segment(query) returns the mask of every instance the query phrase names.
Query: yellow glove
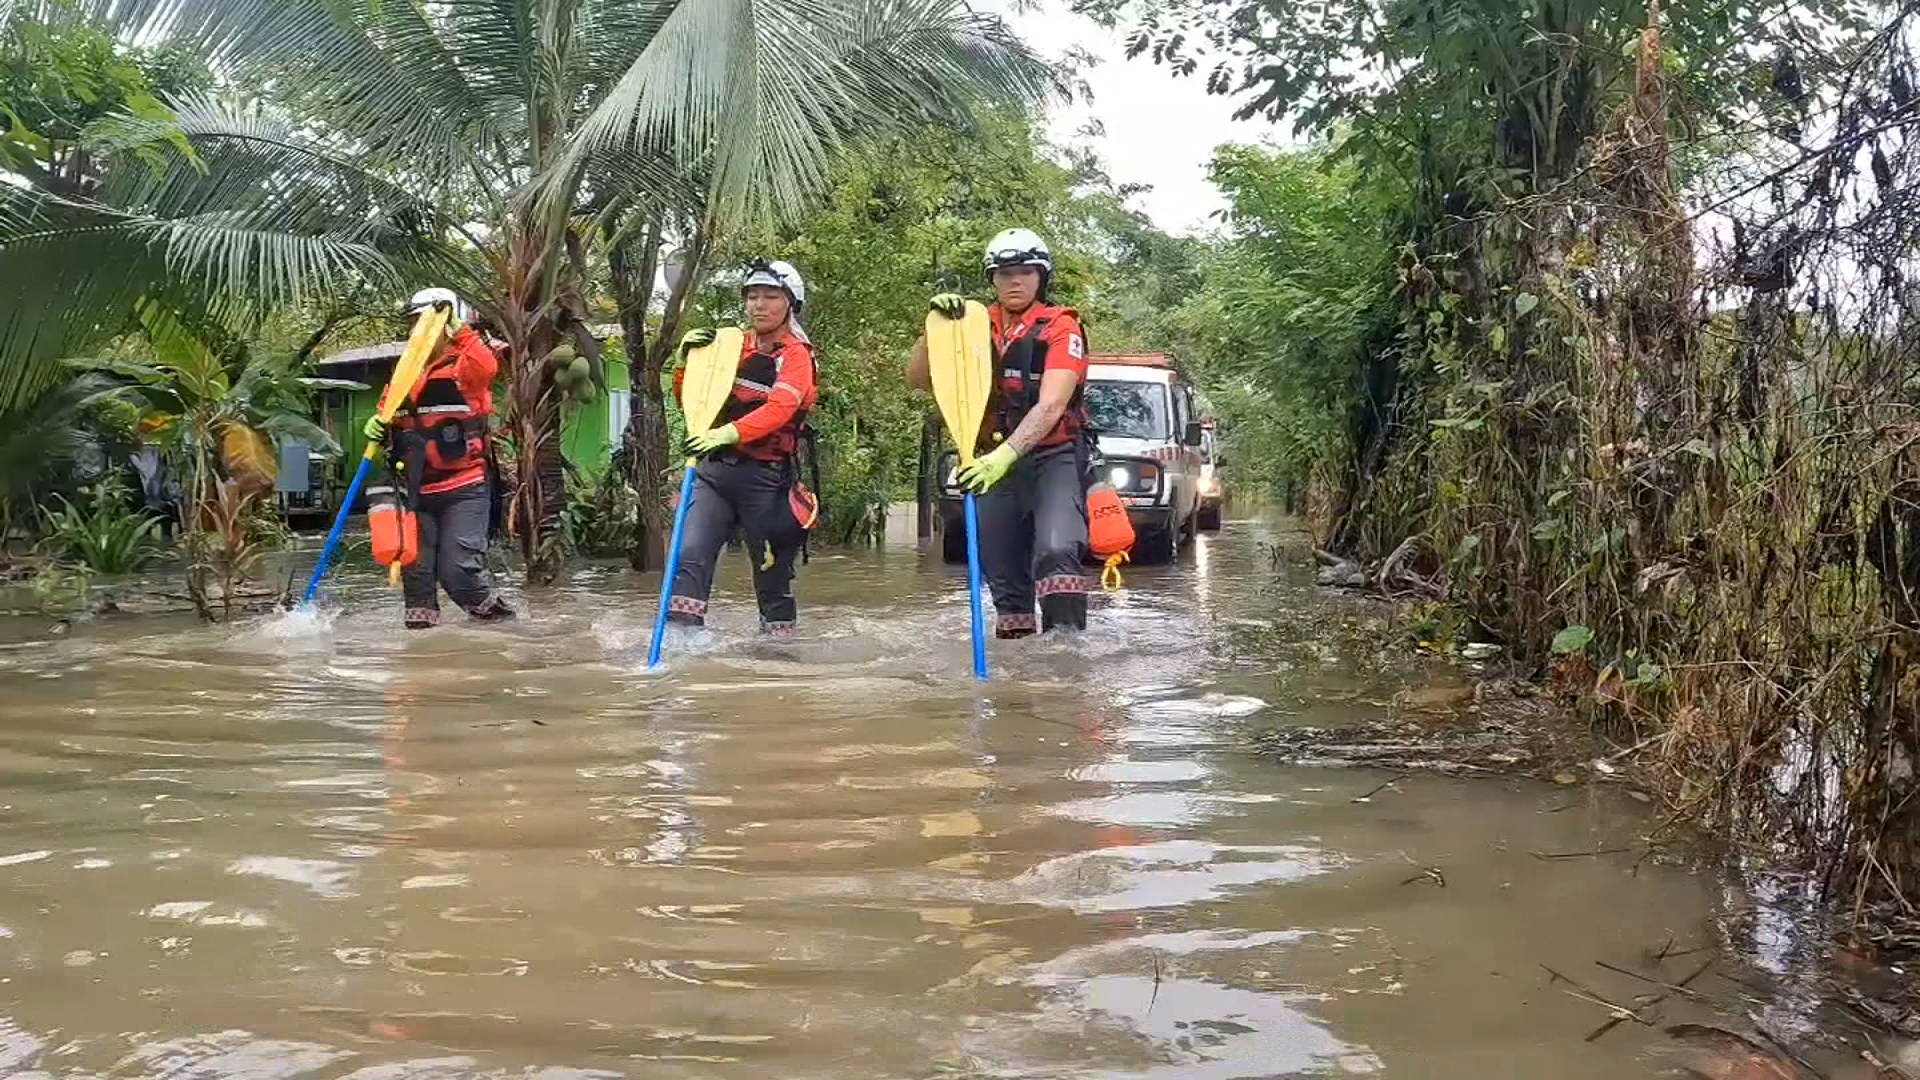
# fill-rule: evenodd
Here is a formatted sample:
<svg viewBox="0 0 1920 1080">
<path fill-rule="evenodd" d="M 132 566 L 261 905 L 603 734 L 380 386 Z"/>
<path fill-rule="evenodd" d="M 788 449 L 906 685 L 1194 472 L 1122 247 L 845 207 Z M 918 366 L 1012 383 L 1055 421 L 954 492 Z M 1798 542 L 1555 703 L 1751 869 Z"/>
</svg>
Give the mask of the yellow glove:
<svg viewBox="0 0 1920 1080">
<path fill-rule="evenodd" d="M 984 456 L 978 457 L 960 469 L 956 479 L 962 489 L 978 494 L 984 493 L 1001 481 L 1011 469 L 1020 456 L 1010 444 L 1002 443 Z"/>
<path fill-rule="evenodd" d="M 729 423 L 701 434 L 690 436 L 686 441 L 686 452 L 692 456 L 701 456 L 722 448 L 738 444 L 742 438 L 735 424 Z"/>
<path fill-rule="evenodd" d="M 363 434 L 369 442 L 383 445 L 386 443 L 389 432 L 389 423 L 381 418 L 376 414 L 367 421 L 363 428 Z"/>
<path fill-rule="evenodd" d="M 682 338 L 678 351 L 683 356 L 689 351 L 707 346 L 713 343 L 716 338 L 716 331 L 711 328 L 697 328 L 687 332 Z"/>
</svg>

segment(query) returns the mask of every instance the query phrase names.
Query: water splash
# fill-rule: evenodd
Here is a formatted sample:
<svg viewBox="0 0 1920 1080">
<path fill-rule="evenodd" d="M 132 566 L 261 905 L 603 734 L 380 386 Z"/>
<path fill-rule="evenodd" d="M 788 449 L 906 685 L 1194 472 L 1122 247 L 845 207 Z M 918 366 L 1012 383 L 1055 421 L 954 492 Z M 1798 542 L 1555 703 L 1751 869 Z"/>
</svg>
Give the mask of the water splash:
<svg viewBox="0 0 1920 1080">
<path fill-rule="evenodd" d="M 310 606 L 270 614 L 246 627 L 240 641 L 272 646 L 323 644 L 331 640 L 338 611 Z"/>
</svg>

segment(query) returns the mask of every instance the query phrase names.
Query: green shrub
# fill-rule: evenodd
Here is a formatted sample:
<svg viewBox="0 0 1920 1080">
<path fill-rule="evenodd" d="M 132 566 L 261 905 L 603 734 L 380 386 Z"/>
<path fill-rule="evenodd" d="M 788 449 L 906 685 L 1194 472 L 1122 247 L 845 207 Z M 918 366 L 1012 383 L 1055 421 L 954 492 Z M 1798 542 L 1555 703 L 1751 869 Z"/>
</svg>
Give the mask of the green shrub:
<svg viewBox="0 0 1920 1080">
<path fill-rule="evenodd" d="M 47 528 L 42 544 L 47 553 L 62 564 L 99 574 L 123 574 L 141 570 L 163 553 L 158 538 L 161 520 L 129 506 L 126 489 L 116 475 L 111 474 L 95 485 L 82 489 L 82 507 L 60 495 L 57 506 L 40 508 Z"/>
</svg>

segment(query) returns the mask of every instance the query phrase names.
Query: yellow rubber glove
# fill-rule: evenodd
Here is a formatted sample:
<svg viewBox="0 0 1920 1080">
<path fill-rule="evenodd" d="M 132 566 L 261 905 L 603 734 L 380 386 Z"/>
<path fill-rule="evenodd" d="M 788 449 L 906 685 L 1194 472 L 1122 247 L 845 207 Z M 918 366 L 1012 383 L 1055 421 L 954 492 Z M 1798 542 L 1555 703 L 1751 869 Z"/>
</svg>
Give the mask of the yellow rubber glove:
<svg viewBox="0 0 1920 1080">
<path fill-rule="evenodd" d="M 701 456 L 719 449 L 738 444 L 742 438 L 735 424 L 729 423 L 701 434 L 690 436 L 686 441 L 686 452 L 692 456 Z"/>
<path fill-rule="evenodd" d="M 376 415 L 369 419 L 363 428 L 363 435 L 370 442 L 382 445 L 386 443 L 389 432 L 389 424 Z"/>
<path fill-rule="evenodd" d="M 1001 481 L 1011 469 L 1019 456 L 1010 444 L 1003 443 L 984 456 L 978 457 L 960 469 L 956 479 L 958 486 L 965 490 L 978 494 L 984 493 Z"/>
<path fill-rule="evenodd" d="M 929 302 L 929 310 L 950 319 L 961 319 L 965 313 L 965 298 L 957 293 L 942 293 L 932 297 Z"/>
<path fill-rule="evenodd" d="M 716 331 L 711 328 L 699 328 L 688 331 L 683 337 L 678 350 L 682 357 L 690 350 L 701 348 L 713 343 L 716 337 Z"/>
</svg>

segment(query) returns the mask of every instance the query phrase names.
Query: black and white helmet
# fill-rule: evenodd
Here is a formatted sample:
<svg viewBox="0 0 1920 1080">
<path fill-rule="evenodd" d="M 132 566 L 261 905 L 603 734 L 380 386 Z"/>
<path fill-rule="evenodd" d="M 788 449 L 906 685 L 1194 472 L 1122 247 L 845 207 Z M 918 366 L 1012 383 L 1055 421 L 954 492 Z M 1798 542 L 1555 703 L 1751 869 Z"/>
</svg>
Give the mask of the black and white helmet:
<svg viewBox="0 0 1920 1080">
<path fill-rule="evenodd" d="M 1023 228 L 1010 228 L 999 233 L 986 245 L 984 266 L 990 276 L 994 268 L 1031 265 L 1040 267 L 1045 275 L 1050 276 L 1054 268 L 1050 251 L 1045 242 L 1033 231 Z"/>
<path fill-rule="evenodd" d="M 473 313 L 469 305 L 450 289 L 442 287 L 430 287 L 418 291 L 411 296 L 405 308 L 405 314 L 412 316 L 435 304 L 444 304 L 450 307 L 455 321 L 462 324 L 471 322 Z"/>
<path fill-rule="evenodd" d="M 806 301 L 806 288 L 803 278 L 792 264 L 779 260 L 757 260 L 750 264 L 741 287 L 743 291 L 750 286 L 771 286 L 783 289 L 788 295 L 793 308 L 792 316 L 797 318 Z"/>
</svg>

